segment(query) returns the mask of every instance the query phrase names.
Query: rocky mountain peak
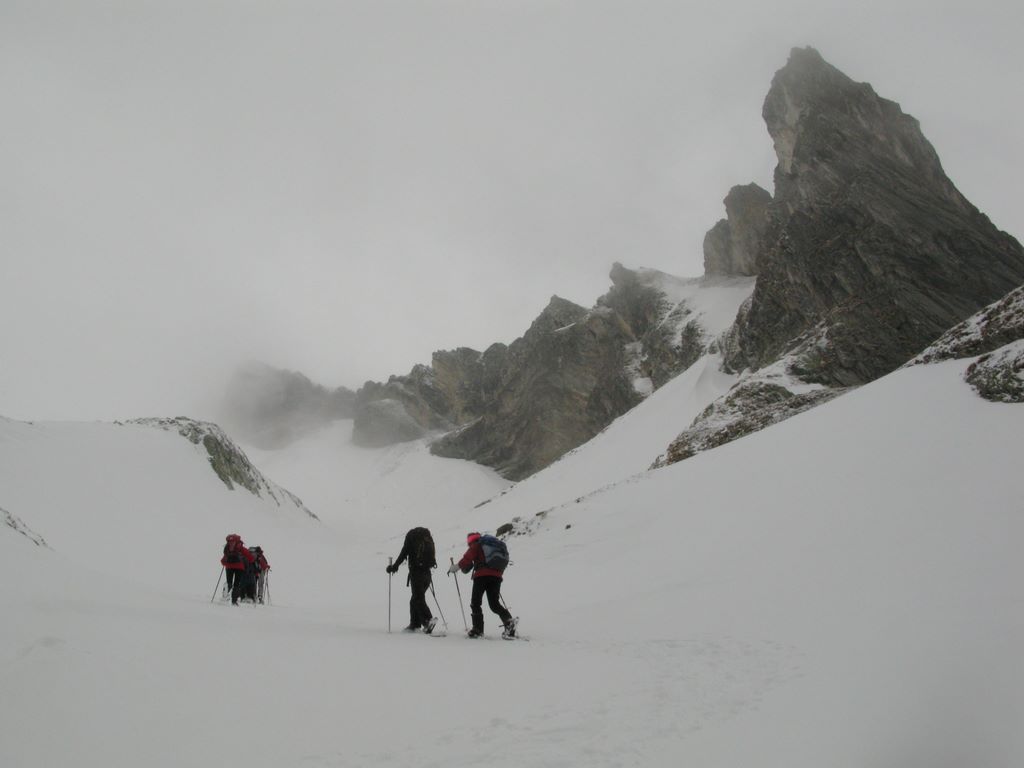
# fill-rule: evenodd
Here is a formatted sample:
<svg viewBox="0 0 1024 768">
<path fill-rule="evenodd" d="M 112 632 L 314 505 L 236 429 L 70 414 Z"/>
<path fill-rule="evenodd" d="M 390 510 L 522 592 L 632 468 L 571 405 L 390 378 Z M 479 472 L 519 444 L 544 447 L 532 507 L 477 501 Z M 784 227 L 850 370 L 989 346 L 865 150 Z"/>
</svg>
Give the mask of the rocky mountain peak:
<svg viewBox="0 0 1024 768">
<path fill-rule="evenodd" d="M 1024 251 L 1015 239 L 1000 231 L 956 190 L 914 118 L 904 114 L 896 103 L 879 97 L 870 85 L 855 82 L 809 49 L 794 49 L 786 66 L 776 73 L 762 112 L 778 156 L 774 196 L 767 208 L 767 225 L 756 254 L 758 280 L 749 306 L 730 338 L 727 364 L 733 369 L 760 368 L 786 355 L 794 355 L 794 372 L 805 380 L 841 387 L 865 383 L 902 365 L 943 332 L 1024 281 Z"/>
<path fill-rule="evenodd" d="M 588 313 L 587 309 L 557 295 L 553 295 L 547 305 L 534 321 L 527 333 L 544 333 L 576 323 Z"/>
<path fill-rule="evenodd" d="M 975 365 L 968 379 L 984 396 L 1010 403 L 1024 396 L 1024 347 L 1019 339 L 1018 298 L 1007 292 L 1024 282 L 1024 249 L 966 200 L 944 173 L 939 158 L 914 119 L 867 84 L 853 81 L 811 48 L 797 48 L 775 76 L 761 111 L 777 155 L 774 196 L 764 204 L 763 230 L 754 242 L 755 289 L 720 342 L 726 368 L 742 376 L 729 395 L 709 407 L 669 448 L 665 460 L 670 463 L 757 430 L 819 404 L 854 386 L 872 381 L 905 363 L 948 329 L 1002 296 L 1003 301 L 951 331 L 925 358 L 939 357 L 949 349 L 993 350 Z M 735 270 L 735 220 L 727 197 L 728 218 L 710 230 L 704 243 L 707 273 Z"/>
<path fill-rule="evenodd" d="M 856 82 L 824 60 L 818 51 L 810 47 L 793 49 L 786 65 L 776 73 L 762 108 L 762 115 L 774 144 L 778 162 L 775 181 L 777 197 L 801 193 L 808 197 L 843 186 L 858 172 L 870 172 L 888 167 L 913 175 L 916 184 L 934 187 L 936 192 L 960 207 L 970 206 L 945 175 L 936 152 L 923 135 L 916 119 L 903 113 L 898 104 L 878 96 L 870 84 Z M 793 190 L 790 183 L 795 180 L 800 181 Z"/>
<path fill-rule="evenodd" d="M 721 220 L 706 234 L 703 246 L 705 271 L 706 275 L 752 276 L 758 273 L 757 257 L 761 240 L 767 228 L 767 212 L 772 199 L 771 194 L 756 184 L 734 186 L 723 201 L 728 217 Z"/>
</svg>

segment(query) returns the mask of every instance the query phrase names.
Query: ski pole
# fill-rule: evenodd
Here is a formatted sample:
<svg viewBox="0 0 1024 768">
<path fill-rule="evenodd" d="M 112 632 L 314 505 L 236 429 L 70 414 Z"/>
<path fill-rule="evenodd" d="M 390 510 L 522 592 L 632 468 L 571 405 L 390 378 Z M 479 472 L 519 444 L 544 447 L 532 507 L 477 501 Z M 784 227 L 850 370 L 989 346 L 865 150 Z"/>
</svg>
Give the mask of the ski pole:
<svg viewBox="0 0 1024 768">
<path fill-rule="evenodd" d="M 224 573 L 224 568 L 222 567 L 221 571 L 218 576 L 217 582 L 210 602 L 213 603 L 217 593 L 221 579 Z"/>
<path fill-rule="evenodd" d="M 463 602 L 461 596 L 461 591 L 458 584 L 457 574 L 453 573 L 454 578 L 457 591 L 459 597 L 460 607 L 464 621 L 464 626 L 467 632 L 469 631 L 468 626 L 465 615 Z M 453 566 L 454 564 L 454 559 L 450 556 L 450 561 Z"/>
<path fill-rule="evenodd" d="M 444 616 L 439 604 L 434 587 L 431 575 L 430 589 L 435 601 L 435 605 L 436 605 L 443 624 L 447 631 L 447 623 Z"/>
<path fill-rule="evenodd" d="M 388 633 L 391 633 L 391 587 L 393 578 L 393 573 L 389 570 L 388 604 Z M 389 556 L 389 569 L 392 565 L 393 558 Z"/>
<path fill-rule="evenodd" d="M 272 605 L 269 588 L 269 570 L 266 574 L 266 580 L 264 586 L 266 604 Z"/>
</svg>

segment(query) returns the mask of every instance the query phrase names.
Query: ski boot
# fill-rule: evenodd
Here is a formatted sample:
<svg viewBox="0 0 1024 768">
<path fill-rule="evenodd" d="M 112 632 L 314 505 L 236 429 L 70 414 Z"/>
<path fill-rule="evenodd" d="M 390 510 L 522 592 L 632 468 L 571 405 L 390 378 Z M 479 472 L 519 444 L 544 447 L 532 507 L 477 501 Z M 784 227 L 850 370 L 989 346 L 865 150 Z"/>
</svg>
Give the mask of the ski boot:
<svg viewBox="0 0 1024 768">
<path fill-rule="evenodd" d="M 514 639 L 516 636 L 516 629 L 518 621 L 518 618 L 510 618 L 504 625 L 504 629 L 502 633 L 502 639 Z"/>
<path fill-rule="evenodd" d="M 422 628 L 423 632 L 427 634 L 431 634 L 436 626 L 438 621 L 436 617 L 430 619 L 424 624 Z"/>
</svg>

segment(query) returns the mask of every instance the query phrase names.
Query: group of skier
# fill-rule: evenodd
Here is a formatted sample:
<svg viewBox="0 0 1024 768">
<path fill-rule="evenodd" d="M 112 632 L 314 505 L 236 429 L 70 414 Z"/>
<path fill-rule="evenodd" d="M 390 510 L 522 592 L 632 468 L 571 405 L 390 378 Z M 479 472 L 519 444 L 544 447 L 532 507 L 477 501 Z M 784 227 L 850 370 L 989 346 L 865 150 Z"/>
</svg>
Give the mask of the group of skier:
<svg viewBox="0 0 1024 768">
<path fill-rule="evenodd" d="M 486 594 L 490 609 L 500 618 L 503 626 L 502 636 L 507 639 L 516 637 L 516 619 L 502 602 L 501 591 L 504 572 L 509 562 L 507 546 L 500 539 L 471 531 L 466 538 L 467 550 L 457 564 L 452 557 L 447 575 L 472 572 L 472 587 L 470 603 L 472 626 L 467 628 L 468 637 L 476 638 L 484 634 L 483 598 Z M 396 573 L 403 562 L 408 562 L 407 586 L 411 588 L 410 621 L 405 630 L 433 633 L 437 623 L 426 600 L 427 590 L 433 591 L 432 572 L 437 566 L 434 544 L 430 531 L 422 526 L 408 530 L 400 553 L 386 568 L 388 575 Z M 261 604 L 269 598 L 268 577 L 270 566 L 261 546 L 246 547 L 239 534 L 226 535 L 221 564 L 225 575 L 224 600 L 229 596 L 233 605 L 246 600 Z"/>
<path fill-rule="evenodd" d="M 262 604 L 269 597 L 268 582 L 270 566 L 261 546 L 246 547 L 239 534 L 228 534 L 226 538 L 221 561 L 224 570 L 225 582 L 223 597 L 230 597 L 232 605 L 238 605 L 240 599 Z"/>
<path fill-rule="evenodd" d="M 452 562 L 447 571 L 448 575 L 472 572 L 472 588 L 470 604 L 472 626 L 467 630 L 468 637 L 477 638 L 484 634 L 484 620 L 482 608 L 483 596 L 487 596 L 489 608 L 501 619 L 504 628 L 501 636 L 509 639 L 515 637 L 517 621 L 503 604 L 500 592 L 505 568 L 509 563 L 507 546 L 501 540 L 491 536 L 484 536 L 477 532 L 469 532 L 466 539 L 468 549 L 458 563 Z M 433 541 L 429 529 L 418 527 L 408 531 L 399 555 L 385 568 L 388 574 L 396 573 L 403 561 L 408 561 L 408 585 L 411 589 L 410 610 L 410 623 L 404 630 L 409 631 L 421 630 L 428 634 L 432 633 L 437 623 L 426 601 L 426 591 L 432 588 L 432 570 L 437 566 Z"/>
</svg>

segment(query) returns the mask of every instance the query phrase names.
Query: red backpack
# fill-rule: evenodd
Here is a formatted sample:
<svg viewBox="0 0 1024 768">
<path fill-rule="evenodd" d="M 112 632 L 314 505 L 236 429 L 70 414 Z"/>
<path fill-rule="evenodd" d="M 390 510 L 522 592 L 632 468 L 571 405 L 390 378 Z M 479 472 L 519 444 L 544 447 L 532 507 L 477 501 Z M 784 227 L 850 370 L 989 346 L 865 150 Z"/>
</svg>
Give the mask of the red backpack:
<svg viewBox="0 0 1024 768">
<path fill-rule="evenodd" d="M 240 551 L 242 547 L 242 542 L 241 537 L 237 534 L 231 534 L 226 537 L 226 543 L 223 551 L 225 563 L 238 563 L 242 562 L 242 557 Z"/>
</svg>

